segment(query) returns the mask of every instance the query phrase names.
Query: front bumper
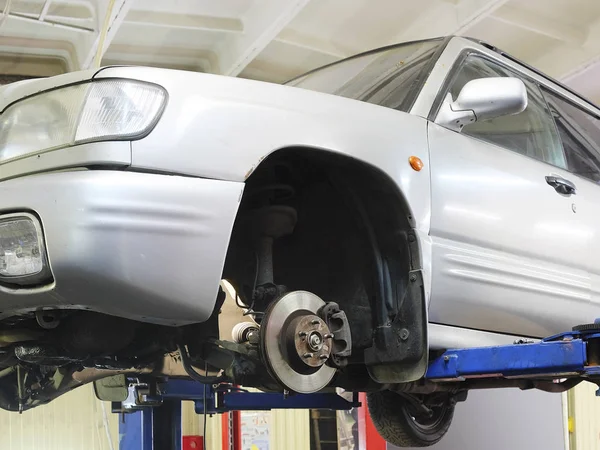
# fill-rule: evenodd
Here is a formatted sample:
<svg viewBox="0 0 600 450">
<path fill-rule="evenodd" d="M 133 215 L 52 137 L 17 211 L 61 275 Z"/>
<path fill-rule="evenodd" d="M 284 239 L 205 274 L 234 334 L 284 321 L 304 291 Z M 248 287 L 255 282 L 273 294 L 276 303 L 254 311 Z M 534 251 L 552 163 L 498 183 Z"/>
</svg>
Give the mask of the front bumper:
<svg viewBox="0 0 600 450">
<path fill-rule="evenodd" d="M 205 321 L 213 311 L 230 235 L 243 189 L 244 183 L 175 176 L 114 171 L 90 171 L 85 170 L 35 175 L 0 182 L 0 213 L 32 211 L 40 218 L 45 237 L 49 262 L 55 281 L 50 285 L 33 289 L 24 288 L 15 290 L 0 286 L 0 318 L 43 307 L 87 309 L 117 316 L 167 325 L 181 325 Z"/>
</svg>

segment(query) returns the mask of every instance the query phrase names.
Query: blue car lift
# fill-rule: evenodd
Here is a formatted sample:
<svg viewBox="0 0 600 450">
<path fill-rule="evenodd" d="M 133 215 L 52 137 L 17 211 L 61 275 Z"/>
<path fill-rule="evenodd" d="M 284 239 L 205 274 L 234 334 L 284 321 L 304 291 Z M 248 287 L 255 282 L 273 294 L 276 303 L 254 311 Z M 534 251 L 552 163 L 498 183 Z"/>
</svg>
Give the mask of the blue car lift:
<svg viewBox="0 0 600 450">
<path fill-rule="evenodd" d="M 120 450 L 181 450 L 181 401 L 195 401 L 195 413 L 209 415 L 235 411 L 250 411 L 278 409 L 315 409 L 346 410 L 359 406 L 358 393 L 353 394 L 352 400 L 347 400 L 343 397 L 334 393 L 300 394 L 288 395 L 281 393 L 264 393 L 250 392 L 230 386 L 215 387 L 188 380 L 172 379 L 159 385 L 160 394 L 156 398 L 151 400 L 156 406 L 128 406 L 121 408 L 117 405 L 113 405 L 113 411 L 123 412 L 119 426 Z"/>
<path fill-rule="evenodd" d="M 471 381 L 490 380 L 489 387 L 503 387 L 502 382 L 508 380 L 546 380 L 546 386 L 561 385 L 552 380 L 567 380 L 562 383 L 575 383 L 584 380 L 600 383 L 600 322 L 597 327 L 589 326 L 583 330 L 563 333 L 538 341 L 517 342 L 511 345 L 449 350 L 430 362 L 425 377 L 429 381 L 443 383 L 456 383 L 458 387 Z M 145 397 L 145 405 L 154 403 L 161 406 L 136 406 L 129 402 L 129 413 L 123 414 L 120 424 L 120 450 L 181 450 L 181 400 L 195 401 L 195 411 L 199 414 L 217 414 L 231 411 L 285 409 L 318 409 L 345 410 L 360 406 L 357 392 L 350 401 L 334 393 L 297 394 L 289 395 L 277 393 L 252 393 L 229 386 L 211 386 L 192 381 L 172 379 L 158 386 L 158 392 Z M 132 392 L 132 396 L 139 396 L 139 392 Z M 117 406 L 114 410 L 123 411 Z"/>
</svg>

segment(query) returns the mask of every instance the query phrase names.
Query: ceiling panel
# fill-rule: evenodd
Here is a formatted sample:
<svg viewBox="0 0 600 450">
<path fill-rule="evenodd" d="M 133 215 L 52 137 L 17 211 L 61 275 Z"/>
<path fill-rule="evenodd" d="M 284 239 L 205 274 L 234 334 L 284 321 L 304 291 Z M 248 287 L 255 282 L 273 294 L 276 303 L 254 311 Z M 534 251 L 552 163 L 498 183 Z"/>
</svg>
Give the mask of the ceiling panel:
<svg viewBox="0 0 600 450">
<path fill-rule="evenodd" d="M 556 39 L 524 30 L 518 26 L 497 21 L 490 18 L 475 25 L 468 32 L 468 36 L 480 39 L 491 44 L 521 60 L 526 61 L 532 61 L 540 54 L 547 52 L 557 45 Z M 527 44 L 523 45 L 525 39 Z"/>
<path fill-rule="evenodd" d="M 511 3 L 517 5 L 520 10 L 568 24 L 579 27 L 588 25 L 600 17 L 600 1 L 592 0 L 516 0 Z"/>
<path fill-rule="evenodd" d="M 373 2 L 352 0 L 327 0 L 325 1 L 314 1 L 308 4 L 296 18 L 290 23 L 289 28 L 303 34 L 317 38 L 325 42 L 331 42 L 357 53 L 388 44 L 391 37 L 398 35 L 431 6 L 435 4 L 437 0 L 426 0 L 415 2 L 388 0 L 377 0 L 377 8 L 373 8 Z"/>
<path fill-rule="evenodd" d="M 600 73 L 600 64 L 594 64 L 586 72 L 572 78 L 568 83 L 571 87 L 590 99 L 600 105 L 600 91 L 599 87 Z"/>
<path fill-rule="evenodd" d="M 219 34 L 202 30 L 170 28 L 166 27 L 151 27 L 139 24 L 133 24 L 125 23 L 120 29 L 113 42 L 116 45 L 126 44 L 155 46 L 158 49 L 162 47 L 180 47 L 188 49 L 211 49 L 217 45 L 222 38 Z"/>
<path fill-rule="evenodd" d="M 221 17 L 239 17 L 244 15 L 255 2 L 260 0 L 167 0 L 137 0 L 133 8 L 135 10 L 142 10 L 162 12 L 182 14 L 197 14 L 201 13 L 205 15 Z"/>
<path fill-rule="evenodd" d="M 595 96 L 600 96 L 600 83 L 596 83 L 600 62 L 600 0 L 227 0 L 49 0 L 12 0 L 12 13 L 5 20 L 0 16 L 0 57 L 18 52 L 65 58 L 67 67 L 72 70 L 94 63 L 97 52 L 104 55 L 103 64 L 113 62 L 170 67 L 230 74 L 273 81 L 280 81 L 323 64 L 366 50 L 407 40 L 457 33 L 486 40 L 556 77 L 565 76 L 567 81 L 581 85 Z M 107 48 L 97 51 L 99 31 L 108 22 Z M 114 7 L 109 20 L 105 21 L 106 8 L 112 3 Z M 0 12 L 4 10 L 7 0 L 0 0 Z"/>
<path fill-rule="evenodd" d="M 315 68 L 334 62 L 340 58 L 329 55 L 318 53 L 304 48 L 300 48 L 273 41 L 246 69 L 242 74 L 243 77 L 263 79 L 267 81 L 278 82 L 283 82 Z"/>
</svg>

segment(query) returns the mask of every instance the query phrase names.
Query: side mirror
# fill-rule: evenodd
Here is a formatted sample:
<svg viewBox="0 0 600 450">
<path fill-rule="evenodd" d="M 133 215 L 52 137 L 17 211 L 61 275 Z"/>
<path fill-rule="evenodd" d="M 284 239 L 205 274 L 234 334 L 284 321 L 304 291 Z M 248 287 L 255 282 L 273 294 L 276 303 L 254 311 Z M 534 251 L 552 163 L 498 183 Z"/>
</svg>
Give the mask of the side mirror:
<svg viewBox="0 0 600 450">
<path fill-rule="evenodd" d="M 454 102 L 448 93 L 435 122 L 458 132 L 466 125 L 473 122 L 487 120 L 502 116 L 517 114 L 525 110 L 527 106 L 527 91 L 523 81 L 517 78 L 505 77 L 491 77 L 472 80 L 465 84 Z"/>
</svg>

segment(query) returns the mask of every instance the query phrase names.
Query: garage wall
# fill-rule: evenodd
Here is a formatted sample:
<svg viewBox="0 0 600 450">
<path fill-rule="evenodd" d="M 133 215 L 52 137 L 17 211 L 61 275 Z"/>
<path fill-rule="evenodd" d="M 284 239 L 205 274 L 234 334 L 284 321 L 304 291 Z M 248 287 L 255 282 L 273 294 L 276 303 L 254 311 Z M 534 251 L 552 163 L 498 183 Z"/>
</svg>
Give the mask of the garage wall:
<svg viewBox="0 0 600 450">
<path fill-rule="evenodd" d="M 270 435 L 270 444 L 272 449 L 301 450 L 310 450 L 310 419 L 308 410 L 276 410 L 271 412 Z"/>
<path fill-rule="evenodd" d="M 571 391 L 569 396 L 570 404 L 569 411 L 571 415 L 571 450 L 600 450 L 600 422 L 598 419 L 600 416 L 600 398 L 596 397 L 595 392 L 598 388 L 595 384 L 584 382 Z"/>
<path fill-rule="evenodd" d="M 0 449 L 21 450 L 118 450 L 118 415 L 110 413 L 110 404 L 105 403 L 106 413 L 106 422 L 101 402 L 95 398 L 92 385 L 85 385 L 60 397 L 48 405 L 43 406 L 27 411 L 22 414 L 7 412 L 0 409 Z"/>
<path fill-rule="evenodd" d="M 67 72 L 67 67 L 65 61 L 57 58 L 48 58 L 37 56 L 17 55 L 7 54 L 0 54 L 0 85 L 5 84 L 23 79 L 37 77 L 45 77 L 59 75 Z"/>
<path fill-rule="evenodd" d="M 21 415 L 0 410 L 0 449 L 25 450 L 119 450 L 119 415 L 111 413 L 109 402 L 104 402 L 106 421 L 101 402 L 96 399 L 93 390 L 93 385 L 86 385 L 60 397 L 48 405 L 25 412 Z M 203 435 L 203 417 L 194 413 L 193 402 L 182 402 L 182 434 L 187 435 Z M 207 421 L 208 448 L 215 450 L 221 449 L 221 417 L 216 415 Z M 308 447 L 304 448 L 298 447 L 298 450 L 308 450 Z"/>
<path fill-rule="evenodd" d="M 308 410 L 272 410 L 269 415 L 269 444 L 271 449 L 302 450 L 310 450 L 310 422 Z M 203 417 L 194 412 L 193 402 L 184 402 L 182 406 L 182 435 L 196 435 L 201 436 L 203 432 Z M 207 427 L 207 447 L 211 450 L 223 450 L 222 441 L 222 419 L 221 415 L 208 416 Z"/>
<path fill-rule="evenodd" d="M 432 450 L 526 450 L 533 449 L 556 450 L 565 450 L 562 399 L 561 395 L 535 391 L 521 391 L 517 389 L 500 389 L 496 390 L 471 391 L 466 402 L 457 405 L 453 422 L 448 433 L 440 443 L 428 448 Z M 591 447 L 581 447 L 580 450 L 592 450 Z M 396 447 L 388 446 L 388 450 L 397 449 Z"/>
</svg>

